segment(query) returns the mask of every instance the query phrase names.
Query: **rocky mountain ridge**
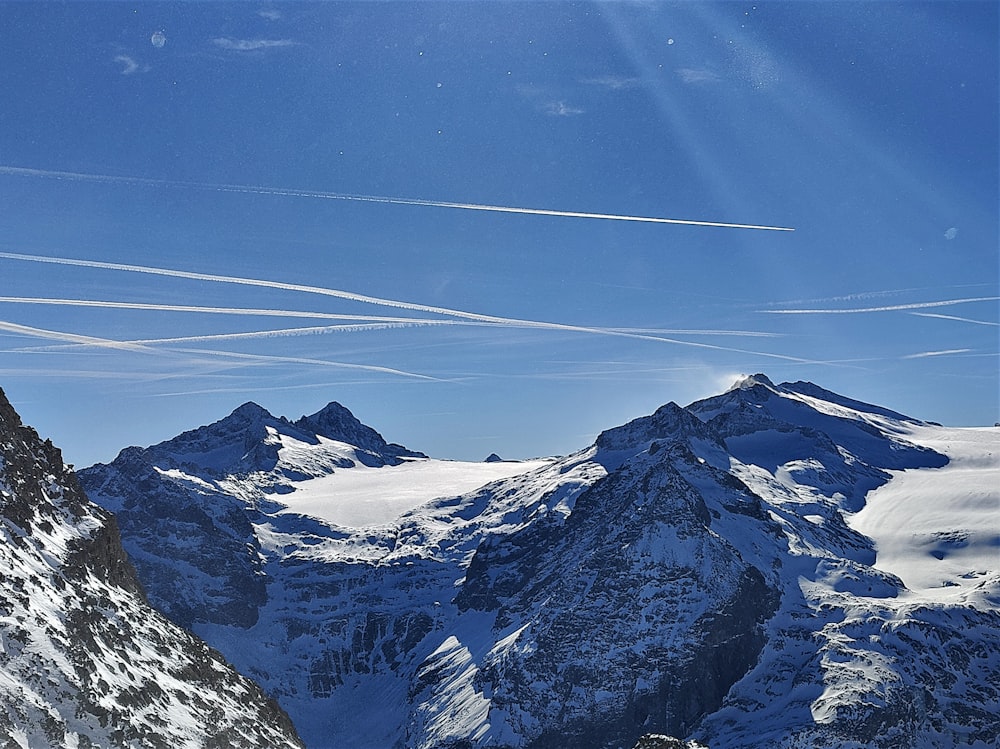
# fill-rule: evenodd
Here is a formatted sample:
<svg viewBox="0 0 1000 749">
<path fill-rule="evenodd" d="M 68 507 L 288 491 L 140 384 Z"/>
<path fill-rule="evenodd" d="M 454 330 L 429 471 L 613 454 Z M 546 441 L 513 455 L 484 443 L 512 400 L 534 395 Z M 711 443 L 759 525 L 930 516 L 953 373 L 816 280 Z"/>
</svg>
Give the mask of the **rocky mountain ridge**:
<svg viewBox="0 0 1000 749">
<path fill-rule="evenodd" d="M 422 503 L 378 526 L 348 527 L 290 510 L 305 485 L 321 476 L 385 463 L 367 476 L 394 476 L 423 459 L 356 427 L 338 406 L 327 409 L 339 419 L 280 420 L 252 405 L 236 410 L 264 431 L 233 430 L 223 421 L 146 450 L 129 449 L 111 464 L 81 471 L 88 494 L 118 515 L 127 548 L 154 603 L 220 649 L 286 707 L 309 746 L 443 749 L 461 747 L 631 747 L 643 734 L 663 734 L 723 747 L 869 746 L 951 747 L 957 740 L 985 748 L 1000 729 L 1000 565 L 985 564 L 945 581 L 957 592 L 945 603 L 909 589 L 897 573 L 880 567 L 875 541 L 851 525 L 874 495 L 906 473 L 945 471 L 949 457 L 917 441 L 926 425 L 894 412 L 836 395 L 809 383 L 776 384 L 757 374 L 718 396 L 683 407 L 672 404 L 600 435 L 593 446 L 463 493 Z"/>
<path fill-rule="evenodd" d="M 108 512 L 90 503 L 56 448 L 25 426 L 0 390 L 0 692 L 0 741 L 11 747 L 221 747 L 238 746 L 301 747 L 288 716 L 253 683 L 237 674 L 215 651 L 153 610 L 147 603 L 137 577 L 122 548 L 115 520 Z"/>
</svg>

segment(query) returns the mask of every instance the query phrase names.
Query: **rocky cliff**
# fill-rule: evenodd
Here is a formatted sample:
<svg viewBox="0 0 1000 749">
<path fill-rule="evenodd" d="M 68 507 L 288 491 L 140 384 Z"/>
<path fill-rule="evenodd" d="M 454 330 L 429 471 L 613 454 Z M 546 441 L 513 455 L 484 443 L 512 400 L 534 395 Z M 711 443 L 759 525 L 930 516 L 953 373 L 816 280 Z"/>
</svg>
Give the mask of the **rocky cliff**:
<svg viewBox="0 0 1000 749">
<path fill-rule="evenodd" d="M 25 426 L 0 390 L 0 692 L 0 743 L 20 747 L 229 747 L 242 746 L 301 747 L 288 716 L 253 683 L 236 673 L 214 650 L 148 606 L 135 571 L 123 551 L 114 517 L 87 500 L 72 470 L 64 466 L 58 449 Z"/>
</svg>

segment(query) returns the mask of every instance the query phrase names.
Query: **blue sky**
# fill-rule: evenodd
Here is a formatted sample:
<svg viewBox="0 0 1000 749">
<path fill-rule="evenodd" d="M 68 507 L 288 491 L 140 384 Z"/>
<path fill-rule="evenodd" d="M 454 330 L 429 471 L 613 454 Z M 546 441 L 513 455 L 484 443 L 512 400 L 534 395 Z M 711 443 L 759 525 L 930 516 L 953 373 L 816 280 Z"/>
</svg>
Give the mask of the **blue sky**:
<svg viewBox="0 0 1000 749">
<path fill-rule="evenodd" d="M 598 432 L 674 400 L 682 404 L 721 391 L 739 374 L 764 371 L 775 381 L 803 379 L 930 420 L 962 426 L 998 421 L 998 7 L 996 3 L 448 3 L 2 3 L 0 14 L 0 385 L 24 417 L 78 465 L 109 460 L 126 444 L 149 444 L 222 416 L 249 399 L 292 419 L 337 399 L 392 440 L 441 457 L 473 459 L 564 453 L 587 445 Z M 788 227 L 790 232 L 463 209 L 436 203 Z"/>
</svg>

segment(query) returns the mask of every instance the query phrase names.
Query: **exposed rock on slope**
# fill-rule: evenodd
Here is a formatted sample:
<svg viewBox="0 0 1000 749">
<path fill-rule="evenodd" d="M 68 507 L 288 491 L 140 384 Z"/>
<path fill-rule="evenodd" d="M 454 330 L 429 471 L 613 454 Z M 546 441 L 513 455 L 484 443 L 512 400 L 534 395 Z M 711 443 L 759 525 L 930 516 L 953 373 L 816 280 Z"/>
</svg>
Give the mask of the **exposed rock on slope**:
<svg viewBox="0 0 1000 749">
<path fill-rule="evenodd" d="M 63 465 L 59 451 L 23 424 L 0 390 L 0 690 L 0 743 L 21 747 L 219 747 L 240 746 L 301 747 L 287 716 L 253 684 L 233 671 L 216 652 L 150 608 L 144 598 L 135 574 L 122 549 L 113 516 L 87 501 L 72 471 Z"/>
</svg>

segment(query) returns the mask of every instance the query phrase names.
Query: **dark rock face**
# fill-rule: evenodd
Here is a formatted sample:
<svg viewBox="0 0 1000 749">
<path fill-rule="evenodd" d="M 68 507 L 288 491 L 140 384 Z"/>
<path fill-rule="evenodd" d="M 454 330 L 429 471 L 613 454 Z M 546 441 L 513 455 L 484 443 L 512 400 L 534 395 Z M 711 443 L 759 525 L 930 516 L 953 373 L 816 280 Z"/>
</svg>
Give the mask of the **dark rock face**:
<svg viewBox="0 0 1000 749">
<path fill-rule="evenodd" d="M 482 672 L 483 688 L 506 714 L 541 722 L 544 727 L 527 745 L 531 747 L 602 747 L 634 742 L 642 728 L 686 736 L 701 716 L 717 708 L 731 685 L 754 664 L 764 642 L 762 625 L 777 608 L 781 593 L 735 550 L 710 531 L 711 515 L 702 497 L 674 465 L 690 454 L 681 445 L 672 450 L 667 439 L 691 436 L 672 430 L 641 435 L 641 441 L 661 435 L 662 449 L 640 453 L 580 495 L 567 521 L 535 523 L 517 533 L 484 541 L 473 558 L 457 600 L 460 609 L 496 611 L 495 629 L 523 631 L 517 643 Z"/>
<path fill-rule="evenodd" d="M 5 677 L 0 685 L 0 741 L 9 746 L 172 747 L 191 742 L 204 746 L 259 745 L 293 747 L 301 746 L 287 716 L 253 684 L 234 672 L 216 652 L 154 611 L 145 601 L 136 574 L 123 551 L 113 516 L 87 501 L 72 471 L 63 464 L 59 451 L 23 424 L 0 390 L 0 584 L 0 669 Z"/>
<path fill-rule="evenodd" d="M 671 736 L 659 734 L 648 734 L 641 737 L 632 749 L 707 749 L 709 748 L 694 742 L 686 742 Z"/>
</svg>

